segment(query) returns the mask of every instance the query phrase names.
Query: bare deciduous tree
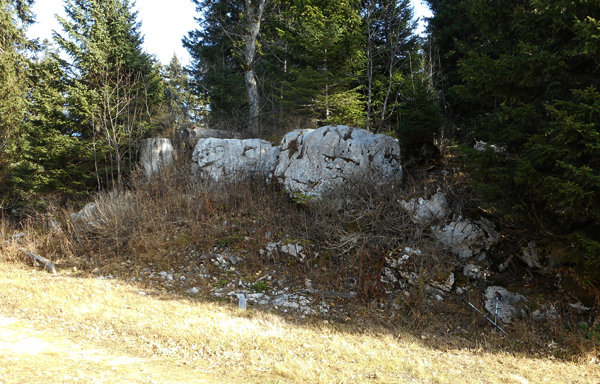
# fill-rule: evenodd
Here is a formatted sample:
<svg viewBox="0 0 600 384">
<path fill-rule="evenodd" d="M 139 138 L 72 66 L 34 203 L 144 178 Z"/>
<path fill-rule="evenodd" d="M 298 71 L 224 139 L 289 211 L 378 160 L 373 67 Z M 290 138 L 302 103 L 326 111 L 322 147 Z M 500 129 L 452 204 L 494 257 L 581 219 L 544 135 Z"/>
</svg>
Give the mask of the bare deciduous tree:
<svg viewBox="0 0 600 384">
<path fill-rule="evenodd" d="M 135 161 L 137 144 L 146 132 L 144 122 L 150 118 L 150 110 L 147 102 L 146 85 L 144 80 L 140 74 L 134 75 L 123 70 L 121 66 L 117 66 L 116 71 L 111 71 L 107 68 L 99 74 L 99 104 L 93 119 L 94 131 L 94 149 L 98 139 L 98 135 L 104 139 L 104 143 L 108 149 L 109 163 L 111 167 L 110 173 L 106 175 L 108 183 L 112 184 L 112 188 L 122 188 L 123 182 L 124 160 L 128 159 L 130 165 Z M 99 171 L 96 164 L 96 171 L 99 182 Z"/>
</svg>

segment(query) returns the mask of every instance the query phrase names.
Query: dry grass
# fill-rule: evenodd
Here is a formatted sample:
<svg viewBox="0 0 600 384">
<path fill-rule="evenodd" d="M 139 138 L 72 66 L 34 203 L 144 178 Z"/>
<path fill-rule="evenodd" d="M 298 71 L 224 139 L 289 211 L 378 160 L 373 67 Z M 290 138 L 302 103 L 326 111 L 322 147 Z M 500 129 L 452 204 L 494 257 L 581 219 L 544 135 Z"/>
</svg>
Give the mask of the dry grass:
<svg viewBox="0 0 600 384">
<path fill-rule="evenodd" d="M 299 205 L 275 184 L 246 180 L 223 185 L 213 185 L 189 178 L 187 168 L 181 171 L 165 172 L 148 183 L 139 182 L 127 193 L 98 195 L 95 200 L 96 208 L 89 217 L 75 221 L 63 214 L 62 219 L 68 254 L 75 255 L 77 264 L 89 270 L 96 268 L 114 274 L 125 260 L 132 265 L 146 266 L 151 263 L 165 269 L 175 269 L 190 262 L 190 255 L 211 252 L 216 248 L 227 248 L 240 253 L 250 269 L 272 264 L 290 264 L 283 260 L 275 260 L 262 257 L 259 252 L 269 241 L 299 241 L 308 246 L 313 263 L 285 272 L 302 280 L 309 278 L 316 284 L 323 283 L 323 289 L 358 290 L 366 300 L 377 298 L 383 293 L 378 281 L 385 256 L 407 246 L 428 247 L 418 230 L 410 223 L 410 219 L 399 203 L 400 185 L 383 187 L 370 183 L 358 183 L 338 197 L 321 201 L 308 200 Z M 415 267 L 423 278 L 447 274 L 453 267 L 440 249 L 429 246 L 429 257 L 420 259 Z M 440 257 L 430 257 L 438 252 Z"/>
<path fill-rule="evenodd" d="M 489 325 L 459 300 L 448 299 L 441 303 L 431 303 L 419 286 L 392 300 L 401 310 L 391 312 L 379 282 L 383 257 L 407 246 L 422 249 L 424 257 L 413 259 L 413 268 L 424 280 L 445 275 L 454 269 L 453 259 L 410 224 L 410 219 L 396 197 L 422 192 L 423 185 L 380 187 L 358 183 L 336 199 L 294 203 L 276 184 L 242 181 L 216 187 L 190 178 L 185 167 L 157 176 L 149 183 L 137 182 L 128 193 L 99 195 L 95 199 L 98 208 L 85 220 L 73 220 L 66 211 L 29 219 L 16 227 L 0 220 L 1 253 L 0 258 L 0 313 L 44 326 L 60 336 L 63 332 L 93 349 L 99 346 L 113 354 L 139 358 L 150 366 L 163 364 L 186 374 L 194 372 L 209 382 L 411 382 L 544 382 L 596 382 L 598 365 L 587 363 L 597 354 L 595 341 L 585 340 L 580 333 L 564 331 L 564 325 L 573 323 L 567 316 L 546 324 L 524 322 L 512 327 L 508 339 L 489 333 Z M 150 265 L 159 270 L 175 269 L 199 262 L 197 255 L 227 249 L 244 257 L 239 272 L 250 277 L 268 269 L 292 285 L 310 279 L 318 290 L 359 291 L 364 301 L 335 303 L 343 309 L 331 325 L 316 319 L 305 322 L 256 311 L 239 312 L 229 306 L 209 302 L 208 287 L 202 285 L 204 301 L 194 301 L 173 291 L 149 290 L 149 285 L 134 286 L 124 282 L 139 275 L 139 270 Z M 299 263 L 283 255 L 263 256 L 259 251 L 270 241 L 299 241 L 308 247 L 310 263 Z M 24 246 L 59 264 L 59 276 L 55 278 L 22 268 L 26 259 L 18 249 Z M 97 280 L 90 272 L 116 275 L 120 280 Z M 16 376 L 12 379 L 0 369 L 0 381 L 19 382 Z M 103 362 L 91 367 L 88 372 L 109 367 Z M 5 241 L 20 232 L 26 234 L 18 241 Z M 480 297 L 468 298 L 481 308 Z M 141 290 L 152 294 L 146 297 L 137 293 Z M 134 377 L 131 382 L 147 382 Z"/>
<path fill-rule="evenodd" d="M 0 372 L 0 383 L 27 382 L 31 379 L 51 383 L 71 381 L 76 377 L 85 382 L 141 382 L 192 382 L 191 376 L 198 382 L 247 383 L 397 383 L 412 382 L 435 383 L 597 383 L 600 378 L 599 366 L 592 355 L 582 356 L 578 361 L 568 362 L 542 357 L 536 358 L 481 349 L 442 349 L 432 346 L 429 339 L 417 338 L 399 331 L 375 333 L 350 325 L 330 324 L 317 320 L 299 323 L 251 309 L 242 313 L 232 306 L 192 300 L 155 291 L 146 291 L 146 295 L 138 294 L 141 288 L 118 280 L 101 280 L 84 275 L 63 273 L 56 277 L 4 263 L 0 263 L 0 290 L 1 315 L 18 319 L 31 337 L 48 345 L 63 345 L 55 354 L 43 350 L 36 353 L 20 352 L 2 337 L 7 328 L 0 325 Z M 131 361 L 128 365 L 109 364 L 119 358 Z M 141 370 L 136 378 L 135 369 Z"/>
</svg>

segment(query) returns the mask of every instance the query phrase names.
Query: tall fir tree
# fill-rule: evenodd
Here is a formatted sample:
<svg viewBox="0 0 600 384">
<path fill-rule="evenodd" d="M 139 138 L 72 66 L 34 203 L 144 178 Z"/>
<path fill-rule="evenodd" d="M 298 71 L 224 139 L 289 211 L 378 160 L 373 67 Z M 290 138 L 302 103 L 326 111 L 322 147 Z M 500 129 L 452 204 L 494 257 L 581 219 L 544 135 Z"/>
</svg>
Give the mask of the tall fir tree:
<svg viewBox="0 0 600 384">
<path fill-rule="evenodd" d="M 164 89 L 165 93 L 164 98 L 166 108 L 167 124 L 170 129 L 175 130 L 192 125 L 201 123 L 206 113 L 204 104 L 197 94 L 191 91 L 191 82 L 188 74 L 181 65 L 178 58 L 174 55 L 168 65 L 164 66 L 162 73 L 165 82 Z"/>
<path fill-rule="evenodd" d="M 360 79 L 361 73 L 364 69 L 363 38 L 359 3 L 355 1 L 318 1 L 272 0 L 266 9 L 257 46 L 258 55 L 254 67 L 261 96 L 261 117 L 273 123 L 291 120 L 291 116 L 308 115 L 321 122 L 362 125 L 364 121 L 364 104 Z M 197 8 L 201 15 L 198 20 L 204 27 L 189 33 L 184 42 L 193 59 L 190 69 L 198 94 L 203 94 L 210 106 L 210 114 L 213 122 L 234 115 L 246 116 L 249 105 L 244 86 L 244 1 L 207 1 L 195 0 Z"/>
<path fill-rule="evenodd" d="M 66 34 L 55 33 L 54 37 L 59 46 L 69 55 L 70 61 L 64 63 L 67 76 L 67 99 L 68 111 L 80 136 L 94 142 L 95 154 L 95 169 L 98 183 L 106 186 L 119 187 L 123 182 L 123 177 L 134 164 L 137 145 L 140 139 L 148 135 L 153 128 L 152 123 L 153 115 L 163 95 L 160 71 L 153 57 L 142 50 L 143 37 L 139 31 L 140 24 L 129 0 L 67 0 L 65 7 L 67 18 L 58 18 Z"/>
<path fill-rule="evenodd" d="M 216 123 L 221 120 L 227 120 L 234 116 L 244 116 L 247 108 L 247 96 L 245 90 L 241 56 L 243 29 L 243 5 L 241 1 L 209 0 L 193 0 L 199 15 L 196 20 L 200 23 L 198 28 L 189 32 L 182 42 L 189 52 L 192 60 L 188 70 L 192 78 L 192 89 L 198 97 L 204 99 L 208 103 L 210 112 L 209 121 Z"/>
<path fill-rule="evenodd" d="M 415 26 L 412 9 L 409 0 L 364 0 L 363 5 L 363 19 L 365 26 L 367 39 L 366 48 L 367 64 L 365 89 L 367 101 L 367 112 L 368 118 L 367 127 L 375 131 L 392 131 L 399 121 L 398 108 L 404 98 L 402 89 L 412 89 L 415 77 L 420 71 L 420 52 L 421 44 L 414 32 Z"/>
<path fill-rule="evenodd" d="M 364 103 L 360 78 L 365 67 L 364 40 L 359 3 L 351 0 L 335 1 L 311 1 L 288 0 L 282 2 L 285 6 L 282 21 L 278 30 L 278 38 L 285 41 L 285 51 L 277 56 L 285 63 L 284 74 L 281 84 L 281 102 L 285 108 L 296 114 L 309 114 L 323 123 L 339 124 L 364 125 Z"/>
<path fill-rule="evenodd" d="M 18 152 L 15 144 L 22 128 L 27 106 L 26 94 L 29 88 L 29 83 L 26 75 L 31 62 L 27 57 L 26 52 L 33 48 L 33 44 L 25 37 L 25 29 L 34 21 L 30 9 L 33 0 L 0 0 L 0 150 L 0 207 L 4 208 L 10 205 L 14 195 L 11 189 L 11 181 L 10 168 L 15 156 Z"/>
<path fill-rule="evenodd" d="M 51 194 L 70 197 L 88 193 L 95 185 L 93 176 L 90 172 L 93 167 L 93 149 L 90 143 L 77 134 L 72 122 L 68 118 L 64 107 L 66 103 L 66 85 L 58 53 L 46 51 L 43 56 L 33 62 L 29 71 L 30 82 L 35 85 L 30 90 L 28 96 L 29 104 L 23 128 L 15 143 L 18 153 L 15 157 L 11 170 L 13 177 L 13 186 L 29 204 L 35 204 L 38 196 Z"/>
<path fill-rule="evenodd" d="M 574 2 L 563 0 L 513 0 L 506 2 L 457 1 L 447 5 L 434 1 L 433 37 L 446 45 L 446 86 L 453 109 L 461 111 L 457 122 L 464 137 L 481 139 L 505 147 L 505 155 L 491 150 L 481 153 L 471 152 L 471 158 L 476 167 L 479 184 L 488 197 L 489 206 L 509 218 L 532 226 L 563 241 L 571 260 L 591 279 L 600 280 L 600 205 L 600 176 L 598 159 L 600 155 L 600 128 L 598 123 L 600 75 L 600 57 L 598 47 L 600 3 L 591 1 Z M 460 26 L 463 30 L 450 41 L 450 32 Z"/>
</svg>

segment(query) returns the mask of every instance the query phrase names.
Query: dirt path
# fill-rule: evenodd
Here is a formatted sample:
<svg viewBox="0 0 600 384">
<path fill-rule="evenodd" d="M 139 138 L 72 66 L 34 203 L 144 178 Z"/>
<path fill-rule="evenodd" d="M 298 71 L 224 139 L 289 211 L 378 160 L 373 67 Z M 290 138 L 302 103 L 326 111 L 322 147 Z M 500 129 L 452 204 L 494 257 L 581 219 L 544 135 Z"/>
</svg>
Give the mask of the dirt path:
<svg viewBox="0 0 600 384">
<path fill-rule="evenodd" d="M 162 359 L 151 359 L 115 353 L 104 347 L 80 340 L 73 340 L 66 336 L 38 330 L 25 321 L 0 315 L 0 384 L 17 383 L 145 383 L 198 383 L 215 382 L 211 380 L 197 378 L 202 374 L 185 365 L 179 366 L 173 362 Z"/>
</svg>

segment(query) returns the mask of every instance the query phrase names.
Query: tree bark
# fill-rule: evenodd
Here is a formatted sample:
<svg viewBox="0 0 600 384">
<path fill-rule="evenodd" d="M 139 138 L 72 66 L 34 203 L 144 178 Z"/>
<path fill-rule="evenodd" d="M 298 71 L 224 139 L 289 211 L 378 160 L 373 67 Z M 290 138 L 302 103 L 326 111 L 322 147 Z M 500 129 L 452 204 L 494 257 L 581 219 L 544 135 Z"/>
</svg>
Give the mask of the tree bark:
<svg viewBox="0 0 600 384">
<path fill-rule="evenodd" d="M 367 24 L 367 73 L 368 81 L 367 112 L 365 128 L 367 131 L 371 131 L 371 119 L 372 101 L 373 67 L 373 34 L 371 22 L 372 22 L 372 4 L 369 0 L 366 6 L 367 8 L 366 20 Z"/>
<path fill-rule="evenodd" d="M 245 40 L 244 61 L 245 59 L 245 84 L 247 89 L 249 106 L 249 129 L 252 134 L 256 136 L 260 136 L 260 103 L 258 91 L 258 87 L 254 68 L 256 57 L 257 40 L 259 35 L 261 22 L 265 6 L 267 0 L 259 0 L 257 5 L 253 4 L 252 0 L 245 0 L 245 12 L 247 20 L 247 30 Z"/>
</svg>

